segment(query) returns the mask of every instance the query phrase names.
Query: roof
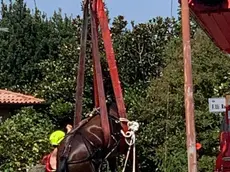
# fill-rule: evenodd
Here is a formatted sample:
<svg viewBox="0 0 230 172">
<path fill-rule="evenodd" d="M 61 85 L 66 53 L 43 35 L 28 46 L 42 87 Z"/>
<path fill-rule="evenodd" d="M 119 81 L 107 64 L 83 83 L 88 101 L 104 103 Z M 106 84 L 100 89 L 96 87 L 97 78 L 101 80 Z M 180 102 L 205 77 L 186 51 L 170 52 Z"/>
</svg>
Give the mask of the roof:
<svg viewBox="0 0 230 172">
<path fill-rule="evenodd" d="M 23 94 L 10 91 L 0 89 L 0 104 L 39 104 L 45 101 L 42 99 L 36 98 L 30 95 L 27 95 Z"/>
<path fill-rule="evenodd" d="M 195 0 L 190 0 L 189 3 L 191 11 L 190 11 L 195 18 L 195 19 L 212 40 L 219 48 L 227 53 L 230 53 L 230 31 L 229 33 L 230 25 L 230 0 L 223 1 L 225 2 L 219 4 L 221 5 L 211 6 L 199 4 L 199 2 Z"/>
</svg>

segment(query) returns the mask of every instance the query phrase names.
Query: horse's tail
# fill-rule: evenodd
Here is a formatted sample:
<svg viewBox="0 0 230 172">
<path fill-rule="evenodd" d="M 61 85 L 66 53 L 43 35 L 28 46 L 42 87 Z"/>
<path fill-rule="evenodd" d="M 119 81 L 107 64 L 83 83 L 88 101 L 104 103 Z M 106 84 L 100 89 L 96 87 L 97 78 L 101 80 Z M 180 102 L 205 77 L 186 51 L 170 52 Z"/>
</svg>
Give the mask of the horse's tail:
<svg viewBox="0 0 230 172">
<path fill-rule="evenodd" d="M 62 157 L 61 157 L 59 162 L 58 165 L 57 172 L 68 172 L 68 167 L 67 160 L 68 158 L 64 156 Z"/>
</svg>

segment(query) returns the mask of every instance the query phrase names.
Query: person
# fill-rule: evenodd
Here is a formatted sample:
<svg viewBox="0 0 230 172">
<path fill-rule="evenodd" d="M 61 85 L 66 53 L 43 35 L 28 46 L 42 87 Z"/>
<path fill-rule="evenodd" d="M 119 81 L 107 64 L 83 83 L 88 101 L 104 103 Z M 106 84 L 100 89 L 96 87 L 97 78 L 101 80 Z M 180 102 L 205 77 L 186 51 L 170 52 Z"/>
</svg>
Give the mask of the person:
<svg viewBox="0 0 230 172">
<path fill-rule="evenodd" d="M 49 138 L 50 143 L 53 147 L 53 151 L 47 156 L 46 156 L 44 161 L 46 161 L 46 170 L 49 171 L 56 171 L 57 164 L 56 157 L 57 159 L 58 146 L 65 137 L 66 133 L 60 130 L 57 130 L 52 133 L 51 134 Z M 66 126 L 67 132 L 68 133 L 72 130 L 72 126 L 69 124 Z"/>
</svg>

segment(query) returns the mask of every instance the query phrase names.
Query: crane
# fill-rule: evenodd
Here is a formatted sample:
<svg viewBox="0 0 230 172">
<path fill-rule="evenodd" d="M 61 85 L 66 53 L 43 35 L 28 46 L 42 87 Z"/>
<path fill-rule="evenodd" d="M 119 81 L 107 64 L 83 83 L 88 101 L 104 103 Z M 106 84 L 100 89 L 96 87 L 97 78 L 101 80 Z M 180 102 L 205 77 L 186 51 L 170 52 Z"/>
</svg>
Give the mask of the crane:
<svg viewBox="0 0 230 172">
<path fill-rule="evenodd" d="M 230 27 L 230 0 L 178 0 L 182 5 L 182 11 L 189 7 L 190 13 L 196 21 L 216 45 L 218 47 L 225 53 L 230 54 L 230 31 L 229 33 Z M 226 112 L 224 118 L 224 125 L 225 125 L 224 129 L 220 134 L 220 153 L 217 158 L 216 163 L 216 167 L 215 172 L 230 172 L 230 115 L 229 117 L 230 111 L 230 104 L 229 102 L 230 98 L 228 95 L 226 98 Z M 190 162 L 189 167 L 189 171 L 197 171 L 196 165 L 192 165 Z M 189 16 L 185 16 L 187 17 L 185 20 L 189 20 Z M 182 15 L 182 20 L 186 17 Z M 183 1 L 185 5 L 183 7 Z M 196 153 L 192 154 L 195 155 Z M 186 25 L 189 26 L 189 24 Z"/>
<path fill-rule="evenodd" d="M 187 147 L 189 172 L 197 172 L 196 151 L 196 140 L 194 116 L 194 110 L 193 89 L 192 76 L 191 53 L 190 39 L 189 16 L 189 12 L 212 40 L 223 52 L 230 53 L 230 0 L 179 0 L 182 6 L 182 32 L 183 36 L 184 70 L 185 83 L 184 85 L 186 121 Z M 76 92 L 75 121 L 75 126 L 81 120 L 82 106 L 82 101 L 84 82 L 84 73 L 86 42 L 89 10 L 87 10 L 90 5 L 91 23 L 92 44 L 93 52 L 94 87 L 95 107 L 100 108 L 102 125 L 105 141 L 108 145 L 110 132 L 106 107 L 102 75 L 100 61 L 97 38 L 98 34 L 98 27 L 100 26 L 110 73 L 112 83 L 120 117 L 126 118 L 126 113 L 118 72 L 109 29 L 108 24 L 108 19 L 105 12 L 103 0 L 84 0 L 84 13 L 82 33 L 81 44 L 81 48 L 79 61 Z M 230 157 L 230 150 L 228 155 L 226 152 L 219 155 L 217 161 L 217 167 L 220 162 L 222 167 L 229 165 L 230 161 L 221 161 L 225 158 L 227 160 L 229 159 L 225 157 Z M 223 141 L 230 143 L 229 131 L 225 131 L 221 136 Z M 221 172 L 227 172 L 223 167 Z M 228 106 L 226 112 L 230 110 Z M 220 149 L 225 148 L 222 145 Z"/>
</svg>

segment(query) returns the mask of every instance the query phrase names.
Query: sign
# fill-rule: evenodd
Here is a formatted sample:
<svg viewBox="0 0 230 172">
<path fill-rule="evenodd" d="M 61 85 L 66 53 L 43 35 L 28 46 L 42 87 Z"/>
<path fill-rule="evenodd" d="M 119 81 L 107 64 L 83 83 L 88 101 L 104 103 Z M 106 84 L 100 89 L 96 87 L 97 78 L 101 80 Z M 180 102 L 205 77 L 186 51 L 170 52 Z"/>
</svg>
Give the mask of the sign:
<svg viewBox="0 0 230 172">
<path fill-rule="evenodd" d="M 209 103 L 209 112 L 225 112 L 226 110 L 225 106 L 226 102 L 225 103 L 225 98 L 210 98 L 208 99 Z"/>
</svg>

